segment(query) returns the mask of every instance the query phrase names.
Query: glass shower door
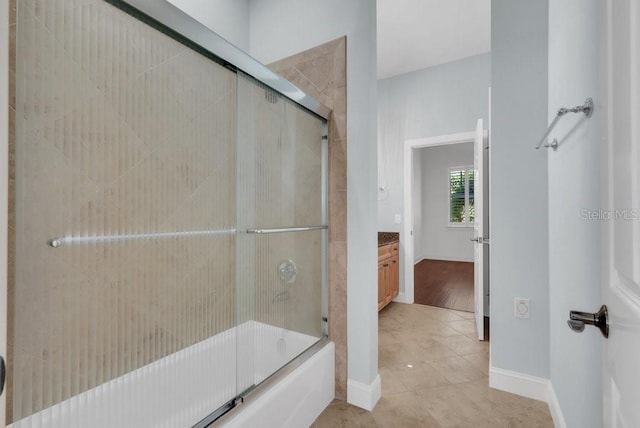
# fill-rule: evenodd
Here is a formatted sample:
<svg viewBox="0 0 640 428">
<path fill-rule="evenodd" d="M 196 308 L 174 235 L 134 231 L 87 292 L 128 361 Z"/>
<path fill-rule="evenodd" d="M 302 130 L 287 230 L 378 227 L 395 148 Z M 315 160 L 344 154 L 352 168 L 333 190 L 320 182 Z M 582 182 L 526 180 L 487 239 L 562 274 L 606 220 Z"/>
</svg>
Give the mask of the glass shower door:
<svg viewBox="0 0 640 428">
<path fill-rule="evenodd" d="M 188 426 L 219 414 L 212 411 L 233 407 L 237 396 L 255 387 L 326 335 L 327 157 L 326 122 L 207 51 L 119 0 L 16 0 L 15 139 L 10 147 L 7 422 L 16 427 L 99 427 Z"/>
<path fill-rule="evenodd" d="M 239 395 L 259 384 L 323 337 L 326 271 L 326 140 L 322 140 L 326 129 L 326 122 L 247 76 L 239 73 L 238 80 L 238 272 L 237 277 L 238 367 L 237 387 Z"/>
<path fill-rule="evenodd" d="M 15 427 L 188 426 L 235 397 L 236 153 L 236 74 L 102 0 L 18 0 L 17 5 L 16 116 L 15 158 L 10 166 L 11 190 L 9 268 L 9 360 L 7 421 Z"/>
</svg>

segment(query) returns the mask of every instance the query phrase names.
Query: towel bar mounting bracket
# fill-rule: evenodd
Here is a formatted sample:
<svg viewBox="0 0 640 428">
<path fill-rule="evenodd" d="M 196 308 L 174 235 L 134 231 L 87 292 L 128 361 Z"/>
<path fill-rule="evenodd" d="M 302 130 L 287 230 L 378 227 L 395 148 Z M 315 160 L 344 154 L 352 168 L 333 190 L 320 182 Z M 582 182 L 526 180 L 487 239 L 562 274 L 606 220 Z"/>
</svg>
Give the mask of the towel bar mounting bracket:
<svg viewBox="0 0 640 428">
<path fill-rule="evenodd" d="M 594 106 L 592 98 L 588 97 L 585 101 L 583 105 L 572 108 L 560 108 L 558 111 L 558 117 L 568 113 L 580 113 L 580 112 L 584 113 L 587 118 L 589 118 L 593 115 Z"/>
<path fill-rule="evenodd" d="M 588 97 L 583 104 L 572 108 L 567 108 L 563 107 L 558 110 L 555 118 L 551 123 L 535 148 L 539 149 L 542 147 L 551 148 L 555 151 L 558 147 L 558 142 L 555 138 L 552 143 L 547 143 L 547 138 L 558 122 L 560 118 L 568 113 L 583 113 L 588 119 L 592 116 L 594 109 L 594 104 L 592 98 Z"/>
</svg>

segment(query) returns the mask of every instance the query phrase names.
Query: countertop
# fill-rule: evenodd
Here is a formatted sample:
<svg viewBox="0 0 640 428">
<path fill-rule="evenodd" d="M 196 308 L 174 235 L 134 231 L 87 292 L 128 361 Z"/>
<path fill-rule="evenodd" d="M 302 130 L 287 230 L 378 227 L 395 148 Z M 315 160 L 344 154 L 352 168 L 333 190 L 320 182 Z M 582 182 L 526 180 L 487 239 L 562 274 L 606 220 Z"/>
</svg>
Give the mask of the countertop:
<svg viewBox="0 0 640 428">
<path fill-rule="evenodd" d="M 397 232 L 378 232 L 378 247 L 393 243 L 395 243 L 399 242 L 399 233 Z"/>
</svg>

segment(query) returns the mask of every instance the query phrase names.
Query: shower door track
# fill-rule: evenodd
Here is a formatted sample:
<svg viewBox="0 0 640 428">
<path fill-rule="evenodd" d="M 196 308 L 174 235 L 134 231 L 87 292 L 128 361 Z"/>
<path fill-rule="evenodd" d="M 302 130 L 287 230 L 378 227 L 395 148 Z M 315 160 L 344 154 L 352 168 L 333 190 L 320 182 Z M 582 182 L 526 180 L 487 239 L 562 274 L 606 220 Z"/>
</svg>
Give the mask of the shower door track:
<svg viewBox="0 0 640 428">
<path fill-rule="evenodd" d="M 330 342 L 327 336 L 324 336 L 315 343 L 301 353 L 295 358 L 258 384 L 243 392 L 193 426 L 192 428 L 203 428 L 212 427 L 215 422 L 222 422 L 230 420 L 243 406 L 252 403 L 269 390 L 269 388 L 289 375 L 323 348 Z"/>
</svg>

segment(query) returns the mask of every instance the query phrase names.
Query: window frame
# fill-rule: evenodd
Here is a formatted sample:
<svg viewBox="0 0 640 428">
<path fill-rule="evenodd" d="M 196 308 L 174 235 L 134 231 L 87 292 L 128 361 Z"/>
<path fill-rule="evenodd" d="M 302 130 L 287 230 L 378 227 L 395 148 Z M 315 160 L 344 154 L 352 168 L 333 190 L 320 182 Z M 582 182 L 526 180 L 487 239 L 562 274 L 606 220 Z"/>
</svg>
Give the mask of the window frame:
<svg viewBox="0 0 640 428">
<path fill-rule="evenodd" d="M 464 228 L 464 229 L 473 228 L 475 223 L 475 219 L 471 222 L 469 218 L 470 214 L 469 193 L 470 172 L 473 172 L 475 178 L 475 169 L 473 165 L 466 165 L 464 166 L 452 166 L 447 169 L 447 227 L 459 229 Z M 464 171 L 464 188 L 465 192 L 463 214 L 464 212 L 464 218 L 462 222 L 451 222 L 451 173 L 454 171 Z"/>
</svg>

